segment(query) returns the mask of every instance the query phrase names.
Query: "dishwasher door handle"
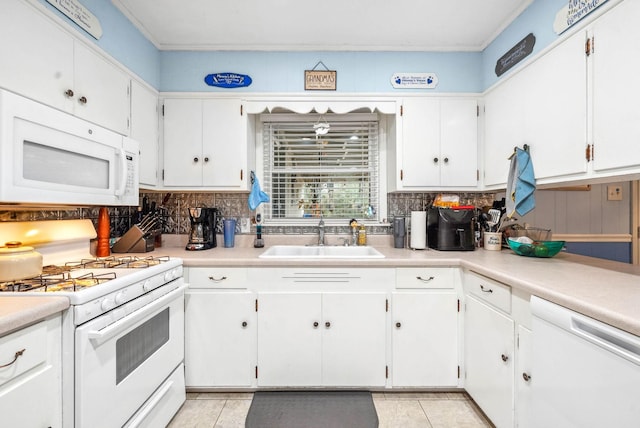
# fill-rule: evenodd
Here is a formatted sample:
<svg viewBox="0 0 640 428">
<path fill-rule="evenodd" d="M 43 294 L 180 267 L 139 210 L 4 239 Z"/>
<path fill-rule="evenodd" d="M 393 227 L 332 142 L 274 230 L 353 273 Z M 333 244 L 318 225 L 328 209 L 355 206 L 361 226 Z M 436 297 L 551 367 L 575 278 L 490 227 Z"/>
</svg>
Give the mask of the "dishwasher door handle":
<svg viewBox="0 0 640 428">
<path fill-rule="evenodd" d="M 572 317 L 572 329 L 575 334 L 590 342 L 602 347 L 607 350 L 640 366 L 640 340 L 623 332 L 591 320 L 580 317 Z"/>
</svg>

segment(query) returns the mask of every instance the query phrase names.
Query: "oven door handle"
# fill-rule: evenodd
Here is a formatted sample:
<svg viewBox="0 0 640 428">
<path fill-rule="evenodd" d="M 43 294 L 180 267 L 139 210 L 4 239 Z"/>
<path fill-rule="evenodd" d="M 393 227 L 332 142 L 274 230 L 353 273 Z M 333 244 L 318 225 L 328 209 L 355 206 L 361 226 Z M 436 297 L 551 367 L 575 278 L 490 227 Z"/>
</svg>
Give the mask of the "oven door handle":
<svg viewBox="0 0 640 428">
<path fill-rule="evenodd" d="M 159 309 L 165 306 L 170 302 L 183 295 L 187 285 L 182 284 L 180 287 L 159 298 L 117 321 L 99 330 L 88 331 L 87 336 L 94 344 L 99 345 L 119 334 L 134 326 L 140 321 Z"/>
</svg>

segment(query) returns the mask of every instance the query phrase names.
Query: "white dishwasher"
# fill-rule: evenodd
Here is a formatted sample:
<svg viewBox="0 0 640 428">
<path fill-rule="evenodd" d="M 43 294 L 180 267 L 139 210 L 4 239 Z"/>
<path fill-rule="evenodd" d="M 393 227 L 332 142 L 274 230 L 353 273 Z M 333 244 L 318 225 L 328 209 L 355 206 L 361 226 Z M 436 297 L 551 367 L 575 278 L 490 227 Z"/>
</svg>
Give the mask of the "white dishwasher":
<svg viewBox="0 0 640 428">
<path fill-rule="evenodd" d="M 633 335 L 534 296 L 531 299 L 533 342 L 531 381 L 531 415 L 533 427 L 580 427 L 614 427 L 619 428 L 640 426 L 640 337 Z"/>
</svg>

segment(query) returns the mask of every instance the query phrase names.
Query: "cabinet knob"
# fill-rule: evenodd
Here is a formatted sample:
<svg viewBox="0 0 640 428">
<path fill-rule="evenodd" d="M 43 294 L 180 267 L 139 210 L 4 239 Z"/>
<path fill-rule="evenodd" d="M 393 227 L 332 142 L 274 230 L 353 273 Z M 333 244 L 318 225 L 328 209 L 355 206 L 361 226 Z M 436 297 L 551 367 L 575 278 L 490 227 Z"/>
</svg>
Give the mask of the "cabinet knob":
<svg viewBox="0 0 640 428">
<path fill-rule="evenodd" d="M 78 99 L 78 101 L 82 104 L 87 104 L 87 100 L 88 101 L 86 97 L 83 96 Z"/>
<path fill-rule="evenodd" d="M 199 158 L 198 157 L 194 157 L 193 160 L 196 164 L 199 160 Z"/>
<path fill-rule="evenodd" d="M 433 160 L 434 163 L 438 163 L 439 160 L 436 156 Z"/>
<path fill-rule="evenodd" d="M 243 321 L 241 325 L 242 325 L 243 328 L 246 328 L 248 324 L 246 321 Z"/>
<path fill-rule="evenodd" d="M 331 323 L 329 322 L 325 322 L 325 326 L 326 328 L 330 328 L 331 327 Z"/>
<path fill-rule="evenodd" d="M 70 98 L 74 96 L 74 94 L 73 90 L 69 89 L 64 92 L 65 96 L 69 97 Z"/>
<path fill-rule="evenodd" d="M 444 159 L 444 163 L 448 163 L 449 160 L 448 157 L 445 157 Z"/>
<path fill-rule="evenodd" d="M 507 362 L 509 358 L 507 355 L 503 354 L 502 353 L 501 358 L 503 362 Z"/>
<path fill-rule="evenodd" d="M 395 326 L 397 327 L 395 328 L 401 328 L 401 324 L 402 326 L 401 322 L 396 322 Z"/>
<path fill-rule="evenodd" d="M 204 160 L 204 162 L 208 162 L 209 161 L 209 157 L 205 157 Z"/>
<path fill-rule="evenodd" d="M 313 327 L 316 328 L 320 325 L 319 324 L 317 321 L 313 323 Z"/>
<path fill-rule="evenodd" d="M 524 380 L 524 381 L 529 382 L 531 380 L 531 376 L 529 375 L 525 372 L 524 373 L 523 371 L 522 376 Z"/>
</svg>

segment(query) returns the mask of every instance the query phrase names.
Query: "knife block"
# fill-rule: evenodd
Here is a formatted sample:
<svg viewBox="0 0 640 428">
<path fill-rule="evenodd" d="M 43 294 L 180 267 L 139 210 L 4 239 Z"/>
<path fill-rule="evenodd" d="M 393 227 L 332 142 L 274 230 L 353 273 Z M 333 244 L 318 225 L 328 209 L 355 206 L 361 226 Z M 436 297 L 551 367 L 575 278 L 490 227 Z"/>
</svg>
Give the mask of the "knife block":
<svg viewBox="0 0 640 428">
<path fill-rule="evenodd" d="M 112 247 L 111 250 L 115 253 L 136 253 L 149 252 L 154 250 L 154 237 L 144 232 L 141 228 L 134 224 Z"/>
</svg>

